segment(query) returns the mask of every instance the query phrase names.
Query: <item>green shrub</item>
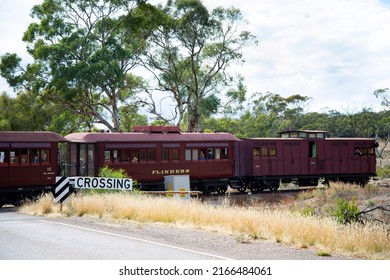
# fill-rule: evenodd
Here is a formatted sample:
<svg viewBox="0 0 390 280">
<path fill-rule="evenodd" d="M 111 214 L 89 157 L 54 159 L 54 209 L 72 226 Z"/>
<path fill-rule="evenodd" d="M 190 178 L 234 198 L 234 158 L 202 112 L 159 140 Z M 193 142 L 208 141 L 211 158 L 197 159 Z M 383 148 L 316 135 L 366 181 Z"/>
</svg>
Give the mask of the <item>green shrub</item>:
<svg viewBox="0 0 390 280">
<path fill-rule="evenodd" d="M 305 207 L 300 210 L 300 213 L 304 216 L 314 216 L 316 213 L 316 211 L 314 207 L 307 205 Z"/>
<path fill-rule="evenodd" d="M 381 167 L 377 166 L 376 172 L 377 172 L 378 177 L 383 178 L 390 178 L 390 168 L 387 164 L 385 167 Z"/>
<path fill-rule="evenodd" d="M 99 174 L 98 175 L 99 177 L 112 178 L 130 178 L 124 169 L 112 169 L 107 166 L 105 166 L 99 170 Z"/>
<path fill-rule="evenodd" d="M 337 221 L 342 224 L 348 224 L 354 222 L 358 222 L 359 220 L 359 215 L 360 211 L 357 205 L 356 204 L 354 198 L 353 200 L 349 202 L 342 198 L 339 198 L 336 203 L 336 207 L 334 211 L 334 215 L 335 215 Z"/>
</svg>

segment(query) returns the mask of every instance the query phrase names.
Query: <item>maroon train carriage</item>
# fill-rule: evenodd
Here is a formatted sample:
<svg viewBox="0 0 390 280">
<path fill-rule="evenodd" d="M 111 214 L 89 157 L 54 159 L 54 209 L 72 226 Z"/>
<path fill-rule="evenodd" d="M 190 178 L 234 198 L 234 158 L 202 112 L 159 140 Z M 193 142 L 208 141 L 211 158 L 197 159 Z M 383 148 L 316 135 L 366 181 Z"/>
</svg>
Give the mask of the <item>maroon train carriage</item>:
<svg viewBox="0 0 390 280">
<path fill-rule="evenodd" d="M 65 138 L 55 133 L 49 132 L 0 132 L 0 207 L 6 204 L 18 204 L 23 198 L 31 198 L 45 191 L 51 191 L 55 183 L 55 176 L 59 173 L 58 156 L 58 148 L 59 142 L 67 142 Z"/>
<path fill-rule="evenodd" d="M 135 127 L 133 132 L 129 133 L 74 133 L 64 137 L 69 141 L 68 152 L 68 158 L 70 163 L 69 176 L 97 176 L 100 168 L 106 166 L 116 169 L 124 169 L 130 177 L 138 181 L 142 190 L 164 190 L 164 176 L 173 175 L 190 175 L 191 190 L 198 190 L 204 193 L 217 192 L 224 193 L 228 186 L 228 178 L 234 176 L 234 153 L 233 149 L 234 143 L 240 140 L 232 134 L 224 133 L 182 133 L 177 126 L 142 126 Z"/>
<path fill-rule="evenodd" d="M 252 191 L 260 191 L 264 189 L 277 190 L 281 182 L 295 182 L 300 186 L 317 186 L 320 179 L 326 181 L 339 181 L 355 183 L 363 185 L 367 183 L 371 177 L 376 176 L 376 163 L 375 148 L 377 144 L 374 139 L 360 138 L 326 138 L 326 131 L 299 130 L 280 132 L 281 138 L 261 138 L 243 139 L 244 141 L 236 143 L 235 152 L 236 159 L 235 168 L 235 173 L 237 177 L 241 178 Z"/>
</svg>

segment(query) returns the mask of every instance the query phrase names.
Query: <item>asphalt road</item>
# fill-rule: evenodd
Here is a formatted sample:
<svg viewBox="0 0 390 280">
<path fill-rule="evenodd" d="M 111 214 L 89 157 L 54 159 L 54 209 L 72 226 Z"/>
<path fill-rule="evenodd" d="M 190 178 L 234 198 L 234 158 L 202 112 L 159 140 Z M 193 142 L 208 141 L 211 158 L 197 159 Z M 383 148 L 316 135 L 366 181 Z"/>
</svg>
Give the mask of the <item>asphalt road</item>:
<svg viewBox="0 0 390 280">
<path fill-rule="evenodd" d="M 162 259 L 181 260 L 201 260 L 224 259 L 223 257 L 178 247 L 140 238 L 136 238 L 126 234 L 115 233 L 85 226 L 81 226 L 64 223 L 42 217 L 28 216 L 17 213 L 14 208 L 2 208 L 0 211 L 0 260 L 136 260 L 158 260 Z"/>
</svg>

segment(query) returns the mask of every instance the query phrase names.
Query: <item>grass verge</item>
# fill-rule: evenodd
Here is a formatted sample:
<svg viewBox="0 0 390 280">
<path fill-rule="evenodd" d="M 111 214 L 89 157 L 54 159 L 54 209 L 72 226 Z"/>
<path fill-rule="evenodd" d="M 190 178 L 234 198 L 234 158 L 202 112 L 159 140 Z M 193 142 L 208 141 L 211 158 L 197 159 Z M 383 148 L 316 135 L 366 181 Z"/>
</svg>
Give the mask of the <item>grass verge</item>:
<svg viewBox="0 0 390 280">
<path fill-rule="evenodd" d="M 51 195 L 44 196 L 36 202 L 29 202 L 20 207 L 20 212 L 32 215 L 45 215 L 52 213 L 59 215 L 71 216 L 96 215 L 94 216 L 122 220 L 132 220 L 140 222 L 154 222 L 181 225 L 240 236 L 240 239 L 266 239 L 281 243 L 292 244 L 301 248 L 313 248 L 321 252 L 337 253 L 371 259 L 390 259 L 390 240 L 389 229 L 384 225 L 371 223 L 364 226 L 355 224 L 345 225 L 340 225 L 332 218 L 307 215 L 286 210 L 263 208 L 248 208 L 232 206 L 225 204 L 218 206 L 214 206 L 196 201 L 184 201 L 176 199 L 161 197 L 154 197 L 124 193 L 111 193 L 103 194 L 99 193 L 90 195 L 80 194 L 71 196 L 68 203 L 64 204 L 61 214 L 59 205 L 52 205 L 53 199 Z"/>
</svg>

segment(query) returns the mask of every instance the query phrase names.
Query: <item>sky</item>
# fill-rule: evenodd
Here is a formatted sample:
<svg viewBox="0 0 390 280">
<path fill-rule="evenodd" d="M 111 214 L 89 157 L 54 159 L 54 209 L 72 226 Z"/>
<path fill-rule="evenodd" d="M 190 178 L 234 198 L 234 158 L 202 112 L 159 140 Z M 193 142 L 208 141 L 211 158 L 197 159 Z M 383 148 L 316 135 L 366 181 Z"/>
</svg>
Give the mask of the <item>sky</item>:
<svg viewBox="0 0 390 280">
<path fill-rule="evenodd" d="M 372 108 L 376 111 L 381 110 L 380 101 L 372 94 L 376 89 L 390 88 L 390 0 L 230 0 L 202 0 L 209 9 L 218 6 L 239 8 L 248 23 L 247 29 L 255 35 L 259 42 L 258 46 L 247 47 L 243 52 L 246 61 L 244 65 L 233 69 L 245 77 L 249 98 L 254 92 L 264 93 L 271 92 L 286 97 L 296 94 L 311 97 L 307 110 L 313 112 L 326 112 L 330 110 L 352 113 L 358 112 L 363 108 Z M 34 4 L 39 4 L 43 0 L 0 0 L 0 56 L 7 52 L 16 53 L 26 62 L 32 62 L 26 51 L 26 45 L 21 39 L 32 19 L 29 14 Z M 12 97 L 13 93 L 4 79 L 0 78 L 0 92 L 7 91 Z M 154 4 L 162 1 L 152 0 Z"/>
</svg>

